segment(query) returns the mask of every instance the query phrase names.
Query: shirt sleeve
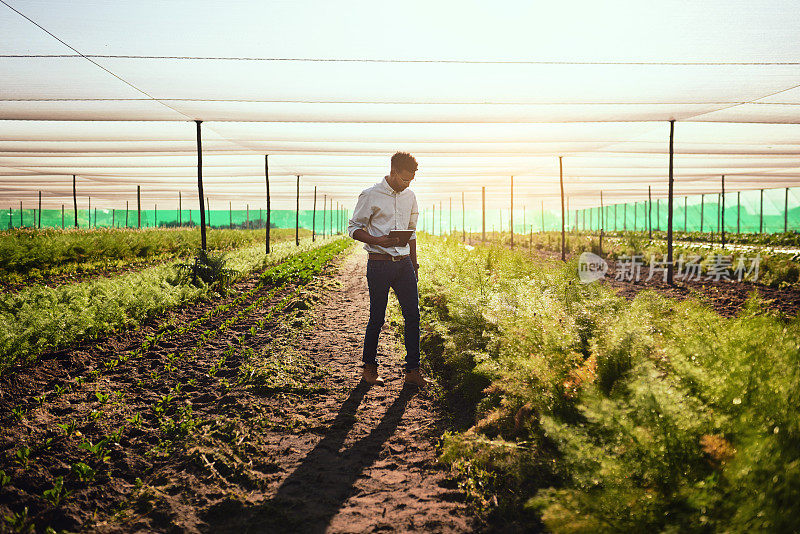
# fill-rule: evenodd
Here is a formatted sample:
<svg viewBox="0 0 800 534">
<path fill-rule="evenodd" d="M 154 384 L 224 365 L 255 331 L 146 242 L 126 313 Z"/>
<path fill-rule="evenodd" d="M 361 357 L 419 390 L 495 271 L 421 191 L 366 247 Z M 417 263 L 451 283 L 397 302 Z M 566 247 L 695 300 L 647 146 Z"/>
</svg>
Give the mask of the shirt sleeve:
<svg viewBox="0 0 800 534">
<path fill-rule="evenodd" d="M 365 229 L 369 223 L 372 216 L 373 210 L 370 202 L 369 201 L 369 195 L 367 191 L 363 191 L 359 196 L 351 218 L 348 225 L 348 233 L 351 238 L 357 229 Z"/>
<path fill-rule="evenodd" d="M 412 205 L 408 230 L 414 230 L 409 240 L 416 240 L 417 236 L 415 231 L 417 227 L 419 212 L 416 196 L 414 194 Z"/>
</svg>

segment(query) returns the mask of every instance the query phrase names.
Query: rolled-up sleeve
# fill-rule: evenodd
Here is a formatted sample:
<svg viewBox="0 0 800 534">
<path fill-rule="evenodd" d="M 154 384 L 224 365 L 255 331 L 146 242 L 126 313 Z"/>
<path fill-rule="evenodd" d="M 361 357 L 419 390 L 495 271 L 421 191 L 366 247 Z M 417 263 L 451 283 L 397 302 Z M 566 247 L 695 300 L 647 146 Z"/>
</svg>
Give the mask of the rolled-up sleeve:
<svg viewBox="0 0 800 534">
<path fill-rule="evenodd" d="M 348 233 L 350 237 L 353 237 L 353 233 L 358 229 L 365 229 L 369 223 L 373 213 L 373 207 L 370 201 L 368 191 L 363 191 L 359 196 L 351 218 L 348 225 Z"/>
<path fill-rule="evenodd" d="M 410 216 L 409 225 L 408 229 L 414 231 L 409 239 L 410 240 L 417 240 L 416 232 L 419 215 L 419 211 L 416 197 L 414 194 Z"/>
</svg>

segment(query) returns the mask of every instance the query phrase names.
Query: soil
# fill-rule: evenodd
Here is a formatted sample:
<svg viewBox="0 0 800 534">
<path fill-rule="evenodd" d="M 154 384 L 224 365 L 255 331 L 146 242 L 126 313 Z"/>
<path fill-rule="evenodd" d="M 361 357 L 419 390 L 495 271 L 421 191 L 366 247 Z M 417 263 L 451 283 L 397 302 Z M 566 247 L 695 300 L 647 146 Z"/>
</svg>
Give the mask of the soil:
<svg viewBox="0 0 800 534">
<path fill-rule="evenodd" d="M 48 525 L 58 530 L 104 532 L 401 532 L 412 531 L 469 532 L 480 526 L 467 509 L 465 498 L 436 459 L 436 440 L 444 429 L 445 415 L 430 392 L 402 386 L 402 355 L 389 324 L 385 325 L 379 350 L 386 386 L 370 388 L 360 381 L 360 353 L 368 311 L 364 253 L 360 251 L 337 258 L 322 276 L 303 288 L 258 289 L 249 299 L 212 316 L 184 334 L 168 335 L 116 367 L 106 369 L 103 363 L 139 348 L 147 337 L 187 323 L 257 285 L 255 276 L 238 283 L 232 296 L 176 310 L 140 329 L 49 354 L 37 364 L 0 379 L 0 469 L 10 478 L 0 486 L 0 516 L 11 515 L 41 531 Z M 266 300 L 250 311 L 243 310 L 261 296 Z M 14 408 L 28 410 L 22 416 L 13 415 Z M 64 491 L 55 491 L 62 476 Z M 11 529 L 0 522 L 0 532 Z"/>
</svg>

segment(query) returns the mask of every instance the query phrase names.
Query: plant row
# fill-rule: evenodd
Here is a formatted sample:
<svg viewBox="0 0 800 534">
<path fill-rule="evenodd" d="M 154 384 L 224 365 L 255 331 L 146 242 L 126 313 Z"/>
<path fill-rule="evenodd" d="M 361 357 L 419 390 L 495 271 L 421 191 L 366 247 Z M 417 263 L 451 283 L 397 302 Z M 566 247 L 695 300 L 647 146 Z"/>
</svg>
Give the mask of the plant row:
<svg viewBox="0 0 800 534">
<path fill-rule="evenodd" d="M 751 531 L 792 532 L 800 529 L 800 497 L 800 320 L 766 314 L 754 296 L 737 318 L 723 318 L 696 301 L 675 301 L 645 290 L 628 302 L 605 285 L 578 283 L 577 262 L 531 261 L 529 255 L 493 245 L 470 250 L 453 241 L 424 239 L 419 248 L 428 266 L 420 278 L 424 360 L 444 385 L 444 397 L 468 419 L 465 430 L 443 436 L 441 459 L 456 472 L 475 505 L 500 529 L 533 530 L 544 528 L 554 532 L 682 532 Z"/>
<path fill-rule="evenodd" d="M 0 285 L 16 285 L 46 281 L 55 277 L 80 276 L 111 269 L 161 260 L 189 257 L 200 248 L 200 233 L 195 229 L 154 229 L 140 230 L 118 229 L 66 230 L 49 229 L 39 230 L 22 229 L 0 232 Z M 207 233 L 207 248 L 211 251 L 229 251 L 265 242 L 266 230 L 214 230 Z M 286 229 L 272 229 L 271 239 L 276 242 L 294 237 L 294 231 Z"/>
<path fill-rule="evenodd" d="M 168 309 L 204 298 L 211 298 L 215 293 L 215 288 L 204 284 L 194 285 L 176 270 L 179 260 L 170 263 L 119 276 L 56 287 L 34 286 L 13 294 L 0 295 L 0 374 L 13 365 L 29 363 L 46 351 L 62 347 L 74 342 L 93 338 L 136 326 Z M 270 255 L 265 255 L 262 245 L 251 246 L 228 253 L 225 259 L 227 267 L 236 273 L 234 279 L 324 243 L 305 240 L 299 248 L 292 243 L 283 242 L 273 246 Z"/>
</svg>

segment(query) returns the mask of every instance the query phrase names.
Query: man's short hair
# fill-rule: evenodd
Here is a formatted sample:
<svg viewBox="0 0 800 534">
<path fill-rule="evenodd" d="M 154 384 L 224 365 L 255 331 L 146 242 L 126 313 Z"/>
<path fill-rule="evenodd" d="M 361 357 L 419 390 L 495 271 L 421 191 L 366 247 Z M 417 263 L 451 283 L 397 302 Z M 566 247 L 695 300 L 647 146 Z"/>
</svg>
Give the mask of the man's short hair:
<svg viewBox="0 0 800 534">
<path fill-rule="evenodd" d="M 418 165 L 416 159 L 410 154 L 406 152 L 396 152 L 391 159 L 391 168 L 397 170 L 413 171 L 416 172 Z"/>
</svg>

